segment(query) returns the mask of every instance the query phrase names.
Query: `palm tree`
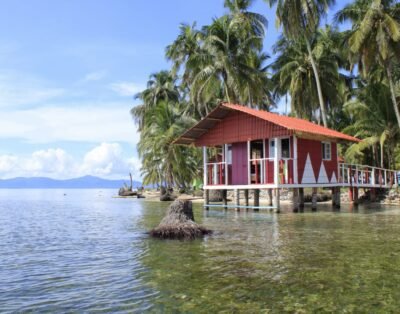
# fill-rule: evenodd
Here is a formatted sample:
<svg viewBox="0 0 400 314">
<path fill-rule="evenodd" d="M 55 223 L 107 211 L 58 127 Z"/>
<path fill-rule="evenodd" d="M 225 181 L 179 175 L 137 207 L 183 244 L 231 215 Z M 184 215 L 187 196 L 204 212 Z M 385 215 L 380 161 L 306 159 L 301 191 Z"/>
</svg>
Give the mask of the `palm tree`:
<svg viewBox="0 0 400 314">
<path fill-rule="evenodd" d="M 393 108 L 390 104 L 390 91 L 388 87 L 381 83 L 376 83 L 370 82 L 367 84 L 363 83 L 362 86 L 354 91 L 354 97 L 344 105 L 345 111 L 351 118 L 351 123 L 344 131 L 358 137 L 364 140 L 360 143 L 354 144 L 346 151 L 346 158 L 351 161 L 364 156 L 365 151 L 372 150 L 372 158 L 377 166 L 385 167 L 385 149 L 388 157 L 388 167 L 394 167 L 395 163 L 394 156 L 394 152 L 397 144 L 400 138 L 400 130 L 397 126 L 396 119 Z"/>
<path fill-rule="evenodd" d="M 268 25 L 267 19 L 263 15 L 254 12 L 250 12 L 249 9 L 254 2 L 254 0 L 224 0 L 224 6 L 229 9 L 229 14 L 239 33 L 240 31 L 244 39 L 250 35 L 265 38 L 265 32 Z"/>
<path fill-rule="evenodd" d="M 195 148 L 173 145 L 173 141 L 195 122 L 193 119 L 182 114 L 181 110 L 173 103 L 163 100 L 158 103 L 157 106 L 147 111 L 146 126 L 142 131 L 138 148 L 139 155 L 143 161 L 142 170 L 143 180 L 144 184 L 165 184 L 169 187 L 176 186 L 182 186 L 187 187 L 193 179 L 200 177 L 199 168 L 200 152 Z"/>
<path fill-rule="evenodd" d="M 276 13 L 277 17 L 277 24 L 282 26 L 284 34 L 288 39 L 295 41 L 300 40 L 304 41 L 308 54 L 314 75 L 321 115 L 324 126 L 328 126 L 326 109 L 321 84 L 319 70 L 312 51 L 311 42 L 315 34 L 320 22 L 320 18 L 326 15 L 327 9 L 334 4 L 335 0 L 317 0 L 313 1 L 301 0 L 263 0 L 269 2 L 270 6 L 277 5 Z"/>
<path fill-rule="evenodd" d="M 293 111 L 297 116 L 319 121 L 318 109 L 320 109 L 318 96 L 312 63 L 304 40 L 299 40 L 295 41 L 282 37 L 278 41 L 274 48 L 274 53 L 278 54 L 276 60 L 271 66 L 275 73 L 273 77 L 276 87 L 275 94 L 279 96 L 290 94 L 291 106 Z M 344 66 L 343 58 L 338 47 L 338 43 L 341 38 L 337 30 L 328 27 L 319 30 L 311 43 L 312 47 L 312 54 L 319 69 L 323 97 L 325 101 L 324 106 L 329 109 L 329 119 L 332 123 L 337 122 L 335 117 L 341 110 L 349 84 L 349 79 L 343 74 L 339 73 L 339 69 L 340 65 Z"/>
<path fill-rule="evenodd" d="M 161 71 L 156 73 L 151 74 L 147 83 L 147 88 L 143 91 L 134 96 L 136 99 L 140 99 L 143 103 L 131 109 L 131 113 L 135 120 L 138 125 L 139 131 L 144 128 L 145 122 L 146 111 L 156 106 L 159 101 L 165 101 L 178 102 L 180 98 L 179 88 L 177 84 L 177 77 L 172 74 L 168 71 Z"/>
<path fill-rule="evenodd" d="M 390 96 L 397 121 L 398 126 L 400 127 L 400 114 L 398 105 L 396 99 L 396 93 L 393 75 L 394 68 L 396 61 L 400 60 L 400 4 L 392 0 L 356 0 L 355 2 L 347 6 L 336 15 L 336 19 L 340 22 L 349 20 L 353 23 L 352 32 L 348 39 L 348 44 L 352 54 L 359 58 L 361 67 L 361 72 L 364 76 L 377 66 L 381 66 L 385 71 L 387 80 L 390 90 Z"/>
<path fill-rule="evenodd" d="M 205 35 L 204 44 L 204 49 L 205 53 L 199 59 L 200 66 L 195 67 L 197 70 L 193 78 L 191 89 L 192 102 L 197 103 L 201 103 L 219 89 L 224 97 L 221 100 L 251 105 L 256 103 L 266 96 L 264 87 L 267 79 L 267 75 L 264 68 L 259 66 L 266 57 L 255 47 L 260 46 L 261 37 L 255 36 L 250 36 L 245 39 L 243 39 L 234 22 L 229 16 L 224 16 L 218 19 L 215 19 L 211 25 L 204 28 L 203 31 Z M 259 62 L 253 62 L 258 58 Z"/>
<path fill-rule="evenodd" d="M 264 108 L 269 108 L 271 99 L 268 89 L 270 85 L 264 64 L 267 56 L 261 52 L 267 21 L 262 15 L 247 11 L 253 1 L 247 0 L 226 0 L 225 5 L 229 10 L 228 14 L 220 18 L 214 19 L 211 25 L 203 27 L 201 31 L 196 29 L 194 25 L 181 25 L 180 32 L 176 40 L 168 46 L 166 52 L 167 58 L 173 61 L 175 69 L 183 68 L 182 79 L 182 85 L 188 92 L 190 105 L 194 107 L 200 118 L 204 116 L 221 101 L 238 102 L 252 106 L 257 103 Z"/>
</svg>

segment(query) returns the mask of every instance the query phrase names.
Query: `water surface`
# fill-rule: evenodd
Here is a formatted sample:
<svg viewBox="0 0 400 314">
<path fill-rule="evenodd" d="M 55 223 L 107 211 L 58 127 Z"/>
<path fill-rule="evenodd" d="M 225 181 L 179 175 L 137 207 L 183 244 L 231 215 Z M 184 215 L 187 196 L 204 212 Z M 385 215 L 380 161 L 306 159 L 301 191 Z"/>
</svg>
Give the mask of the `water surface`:
<svg viewBox="0 0 400 314">
<path fill-rule="evenodd" d="M 142 200 L 112 198 L 113 190 L 0 190 L 0 312 L 181 312 L 185 313 L 238 312 L 254 313 L 365 312 L 384 313 L 397 312 L 400 307 L 400 209 L 392 207 L 361 207 L 357 210 L 346 207 L 339 212 L 332 212 L 329 206 L 322 207 L 315 213 L 308 210 L 296 214 L 286 211 L 278 215 L 267 212 L 238 212 L 214 209 L 207 212 L 195 205 L 195 219 L 216 232 L 205 239 L 190 242 L 157 240 L 149 238 L 145 232 L 157 225 L 165 213 L 167 204 L 146 202 Z"/>
</svg>

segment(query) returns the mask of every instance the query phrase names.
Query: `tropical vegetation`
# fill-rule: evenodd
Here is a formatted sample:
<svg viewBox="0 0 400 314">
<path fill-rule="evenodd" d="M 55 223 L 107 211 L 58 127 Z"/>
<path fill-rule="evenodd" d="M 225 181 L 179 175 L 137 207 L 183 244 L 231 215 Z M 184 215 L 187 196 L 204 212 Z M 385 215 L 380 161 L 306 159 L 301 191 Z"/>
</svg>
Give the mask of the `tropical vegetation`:
<svg viewBox="0 0 400 314">
<path fill-rule="evenodd" d="M 186 129 L 205 116 L 222 101 L 242 104 L 250 107 L 274 111 L 277 104 L 289 98 L 291 110 L 289 114 L 349 133 L 362 139 L 360 143 L 341 147 L 341 153 L 349 162 L 370 163 L 379 166 L 393 168 L 400 164 L 400 4 L 394 0 L 355 0 L 334 13 L 334 25 L 327 26 L 323 24 L 328 11 L 335 4 L 335 0 L 264 0 L 266 10 L 275 10 L 276 19 L 281 35 L 271 50 L 272 54 L 268 55 L 264 45 L 267 34 L 268 22 L 264 15 L 250 11 L 255 0 L 225 0 L 226 15 L 212 19 L 211 24 L 200 27 L 195 24 L 180 24 L 177 38 L 166 47 L 166 57 L 170 62 L 171 68 L 150 75 L 146 89 L 134 96 L 142 102 L 130 111 L 140 131 L 139 154 L 142 160 L 142 172 L 144 183 L 188 188 L 195 179 L 201 178 L 200 153 L 196 148 L 173 145 L 174 140 Z"/>
</svg>

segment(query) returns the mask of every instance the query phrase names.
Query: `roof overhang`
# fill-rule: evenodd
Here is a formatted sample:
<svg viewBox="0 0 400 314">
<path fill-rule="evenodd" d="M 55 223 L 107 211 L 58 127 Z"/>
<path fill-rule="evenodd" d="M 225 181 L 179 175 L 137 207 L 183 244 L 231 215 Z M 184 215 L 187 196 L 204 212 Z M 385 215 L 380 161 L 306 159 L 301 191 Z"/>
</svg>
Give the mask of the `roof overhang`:
<svg viewBox="0 0 400 314">
<path fill-rule="evenodd" d="M 352 136 L 314 124 L 306 120 L 284 116 L 259 110 L 249 108 L 244 106 L 221 103 L 205 117 L 174 141 L 173 144 L 188 145 L 195 144 L 196 140 L 206 133 L 226 117 L 233 111 L 239 111 L 256 117 L 287 129 L 291 131 L 299 137 L 314 140 L 342 142 L 360 142 L 361 140 Z M 309 128 L 305 131 L 300 126 L 292 127 L 293 121 L 299 124 L 303 125 L 307 124 Z M 327 136 L 327 131 L 329 131 Z"/>
<path fill-rule="evenodd" d="M 188 130 L 173 142 L 174 144 L 187 145 L 191 145 L 204 134 L 214 127 L 217 123 L 223 120 L 229 113 L 233 111 L 232 109 L 226 107 L 221 104 L 213 110 L 204 118 Z"/>
</svg>

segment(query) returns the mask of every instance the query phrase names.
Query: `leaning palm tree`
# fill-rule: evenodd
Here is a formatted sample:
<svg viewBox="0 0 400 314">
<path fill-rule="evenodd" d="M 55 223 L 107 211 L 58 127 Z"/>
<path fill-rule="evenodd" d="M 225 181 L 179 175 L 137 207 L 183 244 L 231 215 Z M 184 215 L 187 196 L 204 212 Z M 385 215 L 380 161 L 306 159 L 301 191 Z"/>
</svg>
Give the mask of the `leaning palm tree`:
<svg viewBox="0 0 400 314">
<path fill-rule="evenodd" d="M 395 84 L 393 76 L 394 66 L 400 59 L 400 4 L 392 0 L 357 0 L 337 13 L 336 18 L 340 23 L 349 20 L 353 23 L 352 31 L 348 39 L 348 44 L 352 54 L 360 60 L 361 72 L 364 77 L 369 74 L 371 69 L 381 66 L 385 71 L 387 80 L 390 90 L 390 95 L 398 126 L 400 127 L 400 113 L 396 98 Z"/>
<path fill-rule="evenodd" d="M 328 126 L 326 109 L 321 85 L 321 81 L 318 66 L 313 55 L 311 44 L 312 39 L 315 35 L 321 19 L 326 13 L 329 7 L 334 4 L 335 0 L 316 0 L 312 1 L 304 0 L 263 0 L 270 4 L 270 6 L 277 4 L 276 14 L 277 16 L 277 24 L 283 28 L 284 35 L 288 38 L 295 41 L 300 39 L 303 40 L 306 46 L 314 75 L 315 82 L 321 114 L 324 126 Z"/>
</svg>

